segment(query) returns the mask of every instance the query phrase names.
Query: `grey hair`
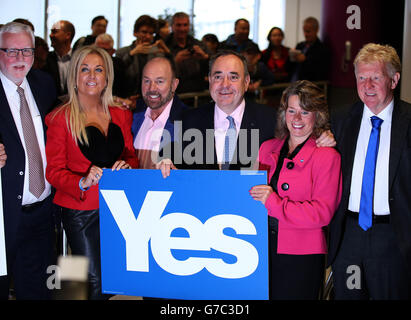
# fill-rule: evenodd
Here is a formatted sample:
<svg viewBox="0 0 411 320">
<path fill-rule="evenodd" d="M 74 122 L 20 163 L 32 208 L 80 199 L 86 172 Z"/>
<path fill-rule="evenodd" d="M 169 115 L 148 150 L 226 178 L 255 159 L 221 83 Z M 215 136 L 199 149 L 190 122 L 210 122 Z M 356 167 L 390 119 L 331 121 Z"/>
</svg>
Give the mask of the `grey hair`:
<svg viewBox="0 0 411 320">
<path fill-rule="evenodd" d="M 26 33 L 31 37 L 32 43 L 32 47 L 34 47 L 35 43 L 35 39 L 34 34 L 30 26 L 17 22 L 9 22 L 1 27 L 0 30 L 0 47 L 2 47 L 2 41 L 4 32 L 5 33 L 12 33 L 16 34 L 21 33 Z"/>
<path fill-rule="evenodd" d="M 95 43 L 99 40 L 105 43 L 109 43 L 112 48 L 114 45 L 114 40 L 110 34 L 104 33 L 99 35 L 96 38 Z"/>
</svg>

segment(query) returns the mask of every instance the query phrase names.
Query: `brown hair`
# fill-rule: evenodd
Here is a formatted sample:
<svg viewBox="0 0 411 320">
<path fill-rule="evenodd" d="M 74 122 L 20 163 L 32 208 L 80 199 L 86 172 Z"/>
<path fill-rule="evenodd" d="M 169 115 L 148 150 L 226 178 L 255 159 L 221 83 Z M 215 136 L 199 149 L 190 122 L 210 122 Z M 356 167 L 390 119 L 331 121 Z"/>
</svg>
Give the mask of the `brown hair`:
<svg viewBox="0 0 411 320">
<path fill-rule="evenodd" d="M 303 110 L 315 113 L 315 122 L 313 131 L 313 135 L 317 138 L 325 131 L 330 129 L 328 106 L 324 93 L 318 86 L 311 82 L 306 80 L 302 80 L 293 83 L 283 92 L 278 113 L 276 132 L 275 136 L 280 139 L 286 138 L 289 134 L 285 119 L 285 113 L 288 107 L 288 101 L 291 96 L 295 95 L 298 97 L 300 106 Z"/>
<path fill-rule="evenodd" d="M 211 74 L 212 68 L 216 60 L 221 57 L 232 55 L 236 57 L 242 62 L 245 77 L 249 75 L 249 73 L 247 65 L 247 61 L 244 55 L 232 50 L 224 49 L 225 50 L 220 50 L 210 58 L 209 63 L 209 77 Z"/>
<path fill-rule="evenodd" d="M 142 26 L 146 26 L 153 29 L 153 32 L 155 32 L 157 27 L 157 20 L 152 17 L 148 15 L 142 15 L 136 20 L 133 28 L 133 32 L 135 33 L 139 32 L 139 30 Z"/>
</svg>

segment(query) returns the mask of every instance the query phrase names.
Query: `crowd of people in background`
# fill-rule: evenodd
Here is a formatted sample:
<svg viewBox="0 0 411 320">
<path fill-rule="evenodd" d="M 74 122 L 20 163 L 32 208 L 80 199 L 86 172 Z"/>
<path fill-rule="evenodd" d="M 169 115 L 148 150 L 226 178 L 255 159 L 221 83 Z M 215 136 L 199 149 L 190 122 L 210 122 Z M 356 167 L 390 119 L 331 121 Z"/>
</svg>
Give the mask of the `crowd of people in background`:
<svg viewBox="0 0 411 320">
<path fill-rule="evenodd" d="M 60 249 L 54 233 L 65 230 L 72 253 L 86 256 L 89 260 L 89 299 L 108 299 L 101 289 L 98 184 L 105 168 L 119 170 L 135 168 L 160 170 L 165 179 L 177 169 L 236 170 L 258 168 L 268 172 L 267 184 L 251 187 L 249 196 L 262 203 L 267 211 L 269 230 L 269 294 L 271 299 L 318 299 L 323 283 L 325 266 L 331 266 L 334 272 L 335 297 L 341 299 L 409 299 L 411 295 L 409 267 L 411 260 L 410 190 L 408 186 L 411 158 L 411 105 L 393 97 L 400 78 L 401 62 L 394 48 L 372 43 L 364 45 L 354 62 L 359 102 L 339 115 L 331 117 L 324 92 L 312 81 L 327 80 L 330 52 L 318 37 L 319 23 L 313 16 L 304 20 L 303 28 L 305 39 L 293 48 L 284 47 L 284 31 L 274 26 L 267 35 L 268 47 L 262 51 L 249 37 L 250 23 L 242 18 L 235 22 L 233 34 L 221 42 L 215 34 L 206 34 L 200 41 L 191 35 L 189 14 L 177 12 L 169 22 L 142 15 L 136 19 L 133 29 L 134 42 L 115 51 L 113 38 L 106 31 L 108 20 L 103 16 L 96 16 L 91 23 L 92 34 L 79 38 L 74 45 L 75 26 L 68 20 L 55 21 L 50 31 L 51 52 L 45 40 L 34 36 L 34 27 L 28 20 L 18 19 L 0 27 L 0 166 L 2 175 L 4 216 L 8 276 L 0 276 L 0 299 L 7 299 L 12 284 L 16 299 L 50 299 L 51 293 L 46 286 L 47 266 L 54 264 Z M 212 158 L 205 138 L 193 152 L 189 160 L 173 151 L 186 149 L 194 140 L 182 140 L 173 135 L 177 120 L 183 132 L 196 128 L 204 137 L 213 129 Z M 278 82 L 291 82 L 283 93 L 278 108 L 256 103 L 252 98 L 257 89 Z M 177 95 L 181 93 L 208 90 L 212 101 L 199 108 L 190 108 Z M 356 264 L 362 272 L 359 288 L 347 288 L 350 275 L 346 270 Z M 248 142 L 254 129 L 258 130 L 258 152 L 254 152 L 251 143 L 241 144 L 239 131 L 244 130 Z"/>
<path fill-rule="evenodd" d="M 151 58 L 159 55 L 168 56 L 174 60 L 179 81 L 178 93 L 200 92 L 208 89 L 208 64 L 210 57 L 220 50 L 230 49 L 246 56 L 251 77 L 251 81 L 248 91 L 248 97 L 252 98 L 259 88 L 275 83 L 302 80 L 327 80 L 328 66 L 330 59 L 330 53 L 318 37 L 319 25 L 317 19 L 310 17 L 305 20 L 303 26 L 305 41 L 297 44 L 295 49 L 286 47 L 282 43 L 285 36 L 282 28 L 272 27 L 267 36 L 268 45 L 266 49 L 261 50 L 258 45 L 249 38 L 250 24 L 247 19 L 241 18 L 235 21 L 233 34 L 224 40 L 219 40 L 217 35 L 208 33 L 199 40 L 190 35 L 190 16 L 183 12 L 176 12 L 169 21 L 154 18 L 148 15 L 142 15 L 136 19 L 133 29 L 134 40 L 130 45 L 114 50 L 114 41 L 112 36 L 106 32 L 109 21 L 103 16 L 94 17 L 91 22 L 91 34 L 78 38 L 74 45 L 75 27 L 70 21 L 61 20 L 54 23 L 49 34 L 52 50 L 50 52 L 46 41 L 40 37 L 36 37 L 35 60 L 33 67 L 50 73 L 54 78 L 58 92 L 63 102 L 67 97 L 67 67 L 73 53 L 82 46 L 95 45 L 104 48 L 112 57 L 115 71 L 113 93 L 116 97 L 127 99 L 127 103 L 134 107 L 136 99 L 141 96 L 141 80 L 142 70 L 146 62 Z M 28 19 L 16 19 L 15 21 L 28 24 L 34 30 L 33 26 Z"/>
</svg>

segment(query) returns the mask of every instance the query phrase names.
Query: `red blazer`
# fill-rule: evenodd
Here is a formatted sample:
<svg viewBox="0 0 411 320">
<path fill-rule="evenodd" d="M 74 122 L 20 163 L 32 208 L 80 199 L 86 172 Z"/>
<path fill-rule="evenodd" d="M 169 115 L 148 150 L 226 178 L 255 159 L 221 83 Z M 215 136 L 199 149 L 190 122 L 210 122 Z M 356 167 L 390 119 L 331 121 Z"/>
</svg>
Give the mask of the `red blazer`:
<svg viewBox="0 0 411 320">
<path fill-rule="evenodd" d="M 83 210 L 93 210 L 99 208 L 99 204 L 98 185 L 92 186 L 86 191 L 81 191 L 79 187 L 79 180 L 86 175 L 92 164 L 83 154 L 73 138 L 66 121 L 65 113 L 63 110 L 54 117 L 55 111 L 46 116 L 45 122 L 48 128 L 47 133 L 46 154 L 47 160 L 46 177 L 52 186 L 56 188 L 56 193 L 53 202 L 60 206 L 72 209 Z M 133 168 L 138 168 L 138 160 L 134 150 L 131 131 L 132 115 L 130 111 L 119 107 L 109 107 L 112 122 L 116 124 L 121 128 L 124 139 L 125 147 L 120 159 L 125 160 Z"/>
<path fill-rule="evenodd" d="M 279 175 L 278 184 L 278 194 L 274 192 L 269 196 L 265 204 L 269 215 L 279 219 L 277 252 L 281 254 L 326 254 L 327 248 L 324 227 L 329 224 L 341 199 L 342 186 L 340 156 L 335 149 L 326 147 L 316 148 L 315 139 L 310 138 L 293 160 L 284 159 L 284 163 Z M 268 170 L 270 180 L 275 171 L 280 152 L 285 140 L 271 139 L 262 144 L 259 155 L 259 164 L 260 170 Z M 286 168 L 288 162 L 294 162 L 294 167 L 290 169 Z M 286 182 L 289 188 L 285 190 L 281 187 Z"/>
</svg>

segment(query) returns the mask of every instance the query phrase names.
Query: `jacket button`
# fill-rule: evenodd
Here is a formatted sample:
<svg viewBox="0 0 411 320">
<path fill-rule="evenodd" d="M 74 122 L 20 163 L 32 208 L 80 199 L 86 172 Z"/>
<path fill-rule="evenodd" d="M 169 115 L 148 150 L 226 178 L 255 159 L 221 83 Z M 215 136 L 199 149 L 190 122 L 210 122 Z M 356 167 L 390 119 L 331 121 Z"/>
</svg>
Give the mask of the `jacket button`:
<svg viewBox="0 0 411 320">
<path fill-rule="evenodd" d="M 282 190 L 286 191 L 290 188 L 289 187 L 288 183 L 283 183 L 281 186 Z"/>
<path fill-rule="evenodd" d="M 25 172 L 21 171 L 20 170 L 19 175 L 23 176 L 21 175 L 24 175 L 24 173 Z"/>
<path fill-rule="evenodd" d="M 20 196 L 19 194 L 17 197 L 18 200 L 21 200 L 22 198 L 21 194 Z"/>
</svg>

